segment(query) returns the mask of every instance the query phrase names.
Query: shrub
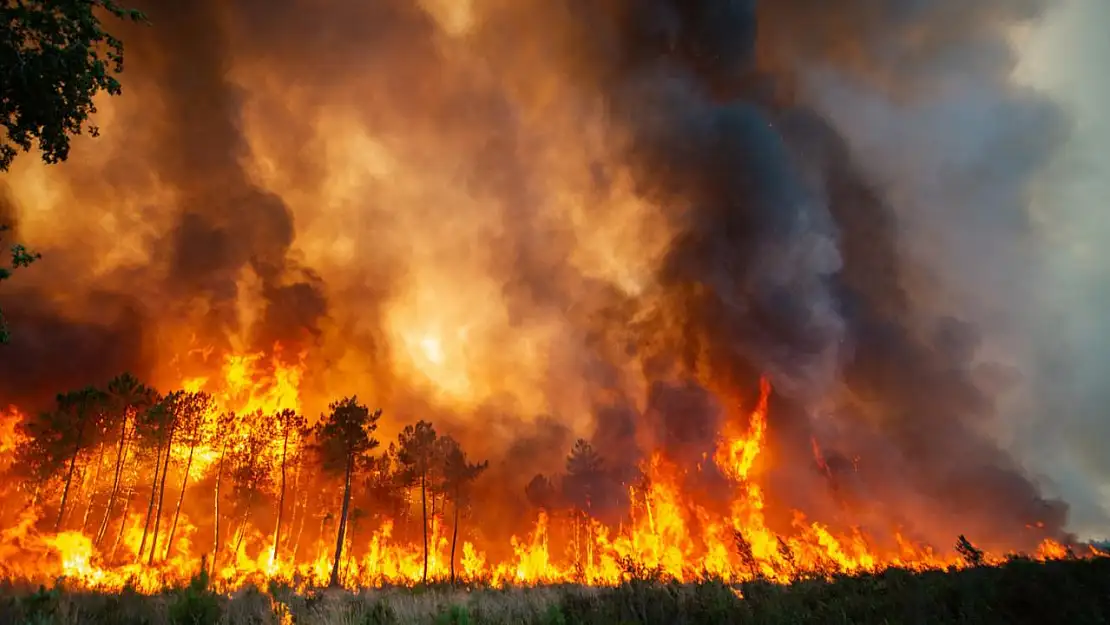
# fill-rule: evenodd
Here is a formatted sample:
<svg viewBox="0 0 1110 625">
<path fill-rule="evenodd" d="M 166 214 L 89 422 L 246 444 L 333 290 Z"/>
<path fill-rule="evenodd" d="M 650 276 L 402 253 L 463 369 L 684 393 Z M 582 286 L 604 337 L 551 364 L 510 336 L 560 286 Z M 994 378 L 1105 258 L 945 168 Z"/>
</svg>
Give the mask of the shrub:
<svg viewBox="0 0 1110 625">
<path fill-rule="evenodd" d="M 174 592 L 174 597 L 168 608 L 168 614 L 171 625 L 217 625 L 222 615 L 221 599 L 209 589 L 209 577 L 206 568 L 202 567 L 200 571 L 192 577 L 190 583 L 186 588 Z"/>
</svg>

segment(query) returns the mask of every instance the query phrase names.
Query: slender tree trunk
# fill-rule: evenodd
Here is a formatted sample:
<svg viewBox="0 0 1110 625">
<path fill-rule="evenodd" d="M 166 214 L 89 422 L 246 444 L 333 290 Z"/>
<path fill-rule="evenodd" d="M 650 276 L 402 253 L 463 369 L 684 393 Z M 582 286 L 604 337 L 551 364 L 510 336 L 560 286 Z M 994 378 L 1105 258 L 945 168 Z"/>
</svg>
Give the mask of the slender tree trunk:
<svg viewBox="0 0 1110 625">
<path fill-rule="evenodd" d="M 143 533 L 139 548 L 137 555 L 138 561 L 141 562 L 147 541 L 155 504 L 158 488 L 162 458 L 162 447 L 160 443 L 156 450 L 155 468 L 148 507 L 144 523 Z"/>
<path fill-rule="evenodd" d="M 345 549 L 344 564 L 341 570 L 344 577 L 351 571 L 353 559 L 353 549 L 354 537 L 357 533 L 359 523 L 357 518 L 353 518 L 348 521 L 347 531 L 345 533 Z"/>
<path fill-rule="evenodd" d="M 450 574 L 451 584 L 454 585 L 456 581 L 455 563 L 456 559 L 456 547 L 458 534 L 459 518 L 459 501 L 460 490 L 456 488 L 453 504 L 453 527 L 451 545 L 450 568 Z"/>
<path fill-rule="evenodd" d="M 299 548 L 308 516 L 308 502 L 309 496 L 306 491 L 301 506 L 301 513 L 299 517 L 299 523 L 292 549 L 292 557 L 293 561 L 296 561 L 299 553 Z"/>
<path fill-rule="evenodd" d="M 330 582 L 331 587 L 340 587 L 339 578 L 342 554 L 344 544 L 352 483 L 352 477 L 354 460 L 353 456 L 348 455 L 346 466 L 344 491 L 342 503 L 336 544 L 336 548 Z"/>
<path fill-rule="evenodd" d="M 164 501 L 165 488 L 168 475 L 168 469 L 171 456 L 174 431 L 175 425 L 171 424 L 169 435 L 167 438 L 166 451 L 163 463 L 162 473 L 157 505 L 155 513 L 151 545 L 151 549 L 148 556 L 148 565 L 154 565 L 155 557 L 157 550 L 157 542 Z"/>
<path fill-rule="evenodd" d="M 172 548 L 180 513 L 183 503 L 190 474 L 191 466 L 193 459 L 196 446 L 196 434 L 194 431 L 182 482 L 182 486 L 176 506 L 170 531 L 167 538 L 166 551 L 165 558 L 169 559 Z"/>
<path fill-rule="evenodd" d="M 277 516 L 273 541 L 273 548 L 271 556 L 271 563 L 276 563 L 277 561 L 283 516 L 286 490 L 286 469 L 287 453 L 289 433 L 287 427 L 284 434 L 281 460 L 280 465 L 280 492 L 279 496 Z"/>
<path fill-rule="evenodd" d="M 30 502 L 28 508 L 34 508 L 38 506 L 40 497 L 42 492 L 43 480 L 40 479 L 36 481 L 35 485 Z"/>
<path fill-rule="evenodd" d="M 214 539 L 212 563 L 213 570 L 216 570 L 220 548 L 220 525 L 221 527 L 220 503 L 221 485 L 227 447 L 226 439 L 222 446 L 217 468 L 214 498 Z"/>
<path fill-rule="evenodd" d="M 299 499 L 301 470 L 298 466 L 293 473 L 293 483 L 291 488 L 293 500 L 289 519 L 287 523 L 294 534 L 300 522 L 300 512 Z M 286 551 L 289 551 L 289 545 L 291 537 L 291 533 L 287 531 L 284 535 L 286 546 Z"/>
<path fill-rule="evenodd" d="M 123 471 L 124 461 L 128 448 L 127 444 L 128 424 L 126 415 L 122 427 L 121 434 L 117 451 L 117 456 L 113 478 L 113 482 L 105 512 L 96 536 L 94 545 L 99 546 L 105 536 L 118 493 L 121 477 Z"/>
<path fill-rule="evenodd" d="M 75 445 L 71 456 L 60 504 L 58 516 L 55 525 L 54 531 L 58 532 L 61 530 L 65 516 L 72 480 L 74 475 L 83 437 L 84 423 L 84 419 L 82 418 L 79 426 Z"/>
<path fill-rule="evenodd" d="M 423 553 L 423 583 L 427 585 L 428 573 L 428 532 L 426 482 L 426 472 L 421 473 L 420 483 L 422 506 Z"/>
<path fill-rule="evenodd" d="M 96 467 L 93 473 L 92 482 L 89 488 L 89 494 L 83 519 L 81 528 L 81 532 L 85 534 L 95 499 L 97 486 L 99 483 L 105 450 L 104 446 L 100 444 Z"/>
<path fill-rule="evenodd" d="M 233 553 L 237 558 L 242 544 L 245 538 L 246 528 L 248 524 L 255 494 L 253 488 L 249 493 L 242 517 L 239 522 L 237 531 L 235 532 L 236 539 Z"/>
<path fill-rule="evenodd" d="M 114 558 L 124 535 L 127 524 L 130 508 L 135 492 L 134 486 L 127 487 L 127 496 L 125 500 L 125 505 L 121 519 L 119 530 L 116 536 L 112 549 L 112 557 Z"/>
</svg>

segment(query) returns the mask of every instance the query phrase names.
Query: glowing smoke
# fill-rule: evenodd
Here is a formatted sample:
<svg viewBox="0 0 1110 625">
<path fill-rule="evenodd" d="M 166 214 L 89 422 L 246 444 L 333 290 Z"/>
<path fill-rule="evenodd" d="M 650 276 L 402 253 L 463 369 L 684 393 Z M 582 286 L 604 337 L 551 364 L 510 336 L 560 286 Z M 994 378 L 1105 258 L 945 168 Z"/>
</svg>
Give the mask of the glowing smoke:
<svg viewBox="0 0 1110 625">
<path fill-rule="evenodd" d="M 490 456 L 521 441 L 562 439 L 562 428 L 591 435 L 614 462 L 631 465 L 650 447 L 691 459 L 711 446 L 720 417 L 738 401 L 750 399 L 761 372 L 779 389 L 772 411 L 783 497 L 792 504 L 831 505 L 808 458 L 812 435 L 842 458 L 863 457 L 860 469 L 837 477 L 879 517 L 897 516 L 933 539 L 973 530 L 998 537 L 1040 520 L 1054 533 L 1065 520 L 1062 506 L 1042 500 L 1019 466 L 992 438 L 997 401 L 1014 375 L 991 362 L 1024 362 L 1025 303 L 1034 298 L 1027 187 L 1066 135 L 1060 111 L 1041 95 L 1014 86 L 1009 31 L 1039 18 L 1044 2 L 846 2 L 833 13 L 804 2 L 540 2 L 488 0 L 454 5 L 384 1 L 334 3 L 318 11 L 293 2 L 147 3 L 156 30 L 133 33 L 127 92 L 101 124 L 108 138 L 75 148 L 70 165 L 45 172 L 25 160 L 11 180 L 20 233 L 48 258 L 3 297 L 19 341 L 0 368 L 4 398 L 26 402 L 127 367 L 167 385 L 191 368 L 189 348 L 254 349 L 278 340 L 310 359 L 304 397 L 310 414 L 331 396 L 354 391 L 378 399 L 391 413 L 445 419 Z"/>
</svg>

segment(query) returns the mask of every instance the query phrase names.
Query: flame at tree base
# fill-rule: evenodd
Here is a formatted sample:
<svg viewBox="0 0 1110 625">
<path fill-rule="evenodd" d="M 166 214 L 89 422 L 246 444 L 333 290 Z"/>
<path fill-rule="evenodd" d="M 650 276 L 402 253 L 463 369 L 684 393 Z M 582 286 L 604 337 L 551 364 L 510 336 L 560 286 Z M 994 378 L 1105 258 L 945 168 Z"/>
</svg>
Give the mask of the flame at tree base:
<svg viewBox="0 0 1110 625">
<path fill-rule="evenodd" d="M 628 488 L 629 509 L 617 525 L 606 524 L 578 507 L 538 511 L 531 531 L 508 538 L 507 545 L 493 545 L 489 537 L 474 539 L 464 523 L 452 553 L 453 509 L 444 499 L 437 510 L 434 496 L 428 521 L 427 580 L 448 580 L 496 586 L 568 583 L 614 585 L 635 577 L 689 582 L 711 578 L 735 583 L 758 579 L 785 583 L 802 578 L 874 572 L 893 567 L 919 570 L 1001 563 L 1009 554 L 982 554 L 962 536 L 957 549 L 939 550 L 906 539 L 896 526 L 889 529 L 888 547 L 858 526 L 840 532 L 795 510 L 789 534 L 772 530 L 765 515 L 766 499 L 758 465 L 768 431 L 769 382 L 762 380 L 759 401 L 744 422 L 729 423 L 712 459 L 685 471 L 658 452 L 642 465 L 642 481 Z M 216 554 L 211 554 L 209 533 L 189 516 L 200 508 L 196 499 L 210 499 L 221 452 L 208 444 L 193 451 L 173 449 L 174 482 L 187 476 L 197 484 L 188 495 L 188 512 L 175 515 L 172 547 L 155 546 L 135 488 L 150 479 L 139 474 L 128 489 L 112 541 L 89 530 L 91 513 L 100 495 L 88 470 L 82 479 L 88 481 L 82 530 L 50 532 L 39 492 L 13 518 L 4 517 L 5 528 L 0 534 L 0 574 L 10 579 L 46 584 L 63 577 L 70 586 L 102 590 L 135 589 L 146 593 L 185 582 L 203 566 L 217 585 L 228 589 L 276 580 L 301 588 L 326 585 L 333 567 L 335 524 L 331 513 L 311 514 L 308 493 L 292 488 L 287 496 L 290 520 L 277 550 L 272 533 L 247 514 L 230 522 Z M 425 579 L 423 543 L 397 534 L 398 520 L 378 516 L 368 528 L 361 511 L 350 519 L 338 576 L 346 587 L 419 584 Z M 216 414 L 235 404 L 258 411 L 277 410 L 295 399 L 296 371 L 283 371 L 270 395 L 246 388 L 243 368 L 253 361 L 229 358 L 224 372 L 234 393 L 216 394 L 208 427 L 215 427 Z M 726 506 L 701 504 L 682 488 L 691 471 L 700 472 L 716 469 L 729 489 Z M 13 408 L 5 413 L 2 455 L 5 471 L 14 471 L 23 415 Z M 1077 557 L 1072 549 L 1049 537 L 1031 557 L 1042 560 Z M 318 524 L 313 537 L 305 540 L 305 525 Z M 4 499 L 15 502 L 21 495 L 8 491 Z M 1104 555 L 1090 547 L 1081 557 Z M 420 500 L 405 502 L 419 514 Z M 205 380 L 192 380 L 190 386 L 203 389 Z"/>
</svg>

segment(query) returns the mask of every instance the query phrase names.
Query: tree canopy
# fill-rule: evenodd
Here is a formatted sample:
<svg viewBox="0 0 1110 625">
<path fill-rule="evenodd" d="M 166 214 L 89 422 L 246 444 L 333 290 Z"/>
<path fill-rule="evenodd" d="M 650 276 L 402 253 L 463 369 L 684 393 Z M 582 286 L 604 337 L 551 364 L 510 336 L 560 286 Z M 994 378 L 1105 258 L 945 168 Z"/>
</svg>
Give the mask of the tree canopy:
<svg viewBox="0 0 1110 625">
<path fill-rule="evenodd" d="M 0 3 L 0 125 L 0 172 L 7 172 L 18 153 L 37 147 L 45 164 L 54 164 L 68 159 L 71 138 L 85 131 L 95 137 L 100 131 L 87 123 L 96 110 L 94 99 L 101 91 L 118 96 L 122 88 L 116 76 L 123 71 L 123 42 L 104 29 L 100 17 L 107 16 L 134 22 L 145 22 L 142 12 L 122 7 L 113 0 L 20 0 Z M 13 269 L 25 267 L 39 257 L 20 245 L 10 245 L 10 258 L 0 258 L 0 283 L 10 278 Z M 10 338 L 0 310 L 0 344 L 8 342 Z M 0 223 L 0 240 L 8 226 Z"/>
<path fill-rule="evenodd" d="M 5 131 L 0 137 L 0 171 L 6 171 L 18 153 L 38 147 L 44 162 L 52 165 L 68 158 L 71 137 L 86 131 L 94 137 L 99 133 L 97 127 L 85 124 L 96 111 L 94 99 L 101 91 L 118 96 L 122 87 L 116 76 L 123 71 L 123 42 L 104 29 L 100 17 L 109 16 L 135 22 L 146 21 L 141 12 L 122 7 L 113 0 L 22 0 L 0 4 L 0 119 Z"/>
<path fill-rule="evenodd" d="M 10 265 L 6 265 L 0 262 L 0 283 L 10 278 L 14 269 L 26 267 L 39 258 L 39 255 L 28 251 L 23 245 L 15 244 L 10 246 Z M 10 339 L 7 327 L 2 310 L 0 310 L 0 344 L 7 343 Z M 2 235 L 9 229 L 6 225 L 0 224 L 0 243 L 2 243 Z"/>
</svg>

